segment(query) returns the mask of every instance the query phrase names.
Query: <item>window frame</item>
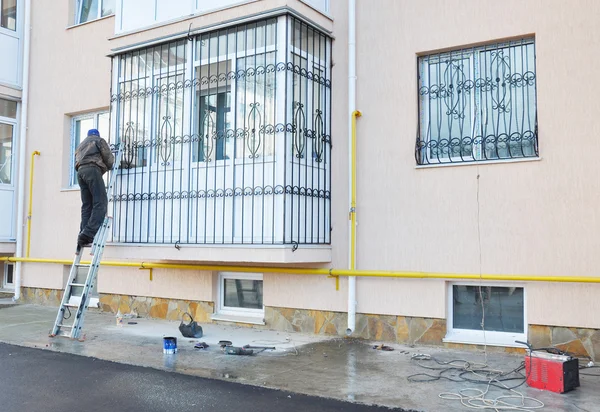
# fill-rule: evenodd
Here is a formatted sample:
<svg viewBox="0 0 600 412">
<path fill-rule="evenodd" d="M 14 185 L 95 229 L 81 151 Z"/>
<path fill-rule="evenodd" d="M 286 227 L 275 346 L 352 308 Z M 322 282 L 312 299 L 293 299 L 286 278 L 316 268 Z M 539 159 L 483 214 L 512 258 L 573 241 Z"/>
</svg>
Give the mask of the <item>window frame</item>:
<svg viewBox="0 0 600 412">
<path fill-rule="evenodd" d="M 15 282 L 15 267 L 14 263 L 10 262 L 4 262 L 3 269 L 2 288 L 9 289 L 10 289 L 14 288 Z M 8 271 L 9 266 L 12 267 L 12 273 L 13 281 L 12 283 L 8 283 Z"/>
<path fill-rule="evenodd" d="M 97 17 L 84 22 L 81 21 L 81 14 L 83 6 L 84 0 L 76 0 L 75 14 L 74 21 L 75 25 L 79 25 L 88 23 L 99 20 L 103 18 L 109 17 L 115 15 L 115 10 L 111 13 L 106 15 L 107 16 L 102 16 L 102 7 L 105 0 L 98 0 L 98 4 Z M 114 10 L 115 9 L 117 8 L 117 0 L 115 0 Z"/>
<path fill-rule="evenodd" d="M 263 274 L 257 273 L 220 272 L 218 275 L 218 297 L 217 314 L 219 315 L 245 317 L 255 318 L 260 319 L 264 319 L 264 279 Z M 262 309 L 244 308 L 225 306 L 225 279 L 246 280 L 259 280 L 263 282 L 263 305 Z"/>
<path fill-rule="evenodd" d="M 498 282 L 481 284 L 481 282 L 447 282 L 447 304 L 446 335 L 443 339 L 443 343 L 453 343 L 470 344 L 507 347 L 521 347 L 523 346 L 514 342 L 518 340 L 527 343 L 528 333 L 527 294 L 526 286 L 522 283 L 516 283 Z M 503 287 L 507 288 L 514 287 L 523 289 L 523 333 L 509 332 L 474 330 L 453 328 L 453 307 L 454 301 L 453 286 L 497 287 Z"/>
<path fill-rule="evenodd" d="M 231 66 L 231 73 L 237 73 L 239 69 L 239 60 L 246 59 L 261 55 L 265 56 L 270 53 L 274 53 L 275 64 L 277 64 L 277 55 L 279 44 L 270 44 L 232 52 L 217 53 L 215 57 L 202 57 L 198 55 L 197 46 L 195 42 L 194 49 L 192 73 L 194 77 L 200 68 L 207 66 L 224 63 Z M 265 141 L 260 149 L 256 158 L 248 158 L 248 156 L 238 156 L 239 145 L 246 145 L 245 141 L 240 143 L 233 137 L 233 151 L 228 159 L 215 159 L 217 146 L 215 144 L 210 162 L 198 159 L 192 162 L 195 168 L 206 168 L 212 162 L 220 166 L 226 166 L 234 163 L 238 165 L 246 164 L 251 165 L 266 163 L 274 163 L 276 159 L 276 144 L 272 148 L 272 153 L 265 155 Z M 236 125 L 237 109 L 235 105 L 238 101 L 237 93 L 241 91 L 238 80 L 236 78 L 226 81 L 225 86 L 210 87 L 205 90 L 195 90 L 192 97 L 193 101 L 194 111 L 192 118 L 194 132 L 199 134 L 200 128 L 199 118 L 200 112 L 198 97 L 202 98 L 207 94 L 229 92 L 231 100 L 230 112 L 232 117 L 232 123 Z M 285 99 L 285 87 L 281 87 L 279 92 L 282 96 L 278 96 L 278 91 L 274 90 L 274 100 Z M 277 30 L 279 22 L 275 21 L 273 30 Z M 200 42 L 204 39 L 198 38 L 196 42 Z M 247 116 L 250 110 L 244 114 Z"/>
<path fill-rule="evenodd" d="M 12 132 L 11 155 L 11 162 L 10 179 L 10 183 L 0 183 L 0 187 L 15 187 L 15 182 L 16 178 L 15 174 L 16 170 L 16 159 L 14 156 L 18 148 L 16 147 L 17 131 L 17 127 L 18 123 L 17 119 L 18 115 L 18 105 L 17 108 L 17 117 L 13 118 L 0 116 L 0 123 L 5 124 L 12 126 Z"/>
<path fill-rule="evenodd" d="M 537 92 L 536 38 L 529 36 L 525 36 L 512 40 L 499 41 L 471 47 L 459 47 L 446 51 L 417 55 L 417 139 L 415 151 L 417 166 L 423 166 L 451 164 L 464 164 L 512 161 L 535 160 L 540 158 L 537 139 L 537 111 L 538 107 Z M 482 54 L 507 49 L 510 57 L 511 49 L 519 47 L 532 47 L 533 56 L 533 67 L 523 66 L 528 58 L 527 49 L 522 57 L 522 67 L 523 73 L 515 73 L 511 75 L 520 74 L 524 77 L 528 73 L 532 72 L 534 82 L 532 86 L 534 98 L 532 102 L 527 101 L 530 105 L 528 115 L 533 118 L 534 139 L 530 142 L 534 153 L 530 155 L 524 155 L 525 142 L 521 140 L 520 144 L 522 155 L 499 156 L 498 140 L 496 143 L 496 157 L 488 157 L 485 153 L 485 138 L 476 139 L 477 134 L 488 122 L 488 95 L 493 91 L 477 92 L 477 86 L 469 90 L 468 105 L 468 110 L 465 115 L 469 117 L 470 131 L 461 136 L 461 145 L 465 138 L 471 138 L 471 155 L 466 155 L 449 153 L 446 155 L 432 154 L 432 142 L 440 142 L 431 138 L 428 126 L 431 126 L 431 109 L 425 107 L 432 104 L 428 91 L 425 95 L 420 91 L 424 88 L 429 89 L 433 86 L 430 81 L 430 65 L 442 63 L 444 59 L 451 58 L 469 61 L 469 70 L 464 72 L 471 76 L 466 80 L 474 85 L 487 73 L 488 67 L 484 65 L 485 59 Z M 503 135 L 512 136 L 506 132 L 495 135 L 496 140 Z M 418 147 L 424 143 L 426 147 Z M 451 146 L 446 149 L 452 151 Z M 439 73 L 438 77 L 444 76 Z"/>
<path fill-rule="evenodd" d="M 75 151 L 82 140 L 82 136 L 80 136 L 80 141 L 76 142 L 75 124 L 77 121 L 93 119 L 94 123 L 93 128 L 98 129 L 99 119 L 100 115 L 106 114 L 110 117 L 110 110 L 102 110 L 87 113 L 71 117 L 70 134 L 70 143 L 69 166 L 69 175 L 68 188 L 79 188 L 79 185 L 77 181 L 77 174 L 75 170 Z M 108 136 L 101 136 L 104 140 L 109 141 Z M 109 123 L 109 128 L 108 132 L 110 133 L 110 120 Z"/>
</svg>

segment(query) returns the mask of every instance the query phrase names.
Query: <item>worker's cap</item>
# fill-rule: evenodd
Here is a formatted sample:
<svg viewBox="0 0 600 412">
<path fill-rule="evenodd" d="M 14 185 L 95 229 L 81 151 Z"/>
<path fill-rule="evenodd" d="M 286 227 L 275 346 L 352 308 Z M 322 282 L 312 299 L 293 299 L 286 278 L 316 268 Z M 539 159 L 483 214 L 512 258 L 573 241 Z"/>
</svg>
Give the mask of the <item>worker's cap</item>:
<svg viewBox="0 0 600 412">
<path fill-rule="evenodd" d="M 87 134 L 87 136 L 100 136 L 100 134 L 98 130 L 96 129 L 90 129 Z"/>
</svg>

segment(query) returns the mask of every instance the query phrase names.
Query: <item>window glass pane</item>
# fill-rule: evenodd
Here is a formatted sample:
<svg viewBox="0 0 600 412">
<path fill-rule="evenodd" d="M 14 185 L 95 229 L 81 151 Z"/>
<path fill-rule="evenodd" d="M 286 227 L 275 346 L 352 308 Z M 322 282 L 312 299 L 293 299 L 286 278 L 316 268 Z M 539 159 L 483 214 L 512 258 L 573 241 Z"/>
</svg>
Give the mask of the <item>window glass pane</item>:
<svg viewBox="0 0 600 412">
<path fill-rule="evenodd" d="M 102 17 L 110 15 L 115 13 L 115 0 L 102 0 L 102 10 L 101 15 Z"/>
<path fill-rule="evenodd" d="M 217 160 L 229 159 L 233 152 L 234 139 L 231 123 L 232 119 L 231 110 L 231 93 L 228 91 L 198 97 L 199 101 L 199 106 L 198 123 L 197 127 L 199 138 L 198 142 L 194 144 L 193 155 L 193 161 Z"/>
<path fill-rule="evenodd" d="M 109 112 L 99 113 L 98 116 L 97 129 L 98 129 L 101 137 L 107 141 L 109 140 Z"/>
<path fill-rule="evenodd" d="M 0 123 L 0 184 L 12 184 L 12 157 L 13 127 L 12 125 Z"/>
<path fill-rule="evenodd" d="M 478 53 L 479 84 L 484 86 L 479 88 L 482 112 L 482 120 L 479 134 L 484 137 L 482 158 L 487 159 L 511 158 L 535 155 L 534 139 L 535 127 L 535 105 L 534 68 L 535 60 L 533 44 L 522 44 L 482 51 Z"/>
<path fill-rule="evenodd" d="M 1 17 L 0 22 L 0 26 L 7 29 L 15 31 L 16 29 L 17 5 L 16 6 L 17 0 L 0 0 L 1 8 L 0 13 Z"/>
<path fill-rule="evenodd" d="M 224 306 L 231 307 L 254 309 L 263 309 L 263 280 L 235 279 L 224 279 Z"/>
<path fill-rule="evenodd" d="M 484 323 L 485 331 L 492 331 L 518 333 L 524 333 L 524 288 L 504 287 L 486 287 L 453 285 L 453 329 L 482 330 L 482 313 L 485 312 Z"/>
<path fill-rule="evenodd" d="M 17 102 L 1 99 L 0 100 L 0 117 L 16 118 L 17 108 Z"/>
<path fill-rule="evenodd" d="M 15 283 L 14 282 L 13 275 L 14 268 L 14 265 L 10 264 L 5 264 L 6 272 L 6 283 L 11 284 Z"/>
<path fill-rule="evenodd" d="M 81 0 L 81 10 L 78 23 L 84 23 L 98 18 L 98 0 Z"/>
<path fill-rule="evenodd" d="M 441 57 L 427 64 L 429 87 L 433 92 L 429 94 L 428 106 L 429 110 L 430 138 L 433 143 L 430 153 L 431 157 L 435 158 L 464 157 L 471 158 L 473 154 L 473 143 L 468 137 L 472 136 L 473 105 L 470 91 L 462 87 L 471 80 L 472 67 L 470 58 L 460 54 Z"/>
<path fill-rule="evenodd" d="M 162 165 L 170 165 L 173 161 L 177 161 L 181 159 L 181 144 L 179 143 L 183 137 L 183 98 L 184 92 L 182 88 L 178 88 L 177 83 L 182 84 L 184 76 L 181 74 L 160 78 L 156 81 L 160 91 L 156 116 L 158 144 L 156 156 L 158 162 Z"/>
<path fill-rule="evenodd" d="M 151 138 L 151 126 L 150 128 L 152 107 L 151 101 L 144 99 L 135 98 L 137 99 L 126 99 L 123 103 L 120 117 L 121 127 L 120 135 L 124 146 L 122 167 L 127 168 L 142 167 L 147 165 L 147 160 L 150 149 L 152 145 Z M 120 90 L 125 94 L 138 93 L 145 90 L 150 87 L 152 82 L 149 78 L 142 78 L 138 80 L 128 81 L 120 84 Z"/>
<path fill-rule="evenodd" d="M 237 73 L 245 73 L 237 82 L 237 112 L 236 120 L 237 128 L 244 128 L 243 144 L 236 145 L 236 158 L 252 159 L 262 156 L 272 155 L 274 151 L 274 139 L 266 133 L 268 129 L 275 126 L 275 79 L 276 71 L 271 69 L 275 66 L 275 52 L 274 52 L 237 59 Z"/>
</svg>

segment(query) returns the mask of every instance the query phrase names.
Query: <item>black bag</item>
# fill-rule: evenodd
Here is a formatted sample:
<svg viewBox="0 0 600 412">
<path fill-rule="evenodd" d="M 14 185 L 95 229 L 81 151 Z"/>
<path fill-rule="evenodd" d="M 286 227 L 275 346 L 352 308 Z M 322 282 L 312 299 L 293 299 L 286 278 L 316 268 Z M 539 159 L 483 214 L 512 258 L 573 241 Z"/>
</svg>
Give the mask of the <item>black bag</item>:
<svg viewBox="0 0 600 412">
<path fill-rule="evenodd" d="M 187 324 L 184 323 L 183 318 L 180 324 L 179 329 L 183 336 L 189 338 L 200 338 L 203 336 L 203 332 L 202 327 L 195 322 L 193 318 L 190 314 L 186 312 L 183 316 L 187 315 L 190 319 L 190 322 Z"/>
</svg>

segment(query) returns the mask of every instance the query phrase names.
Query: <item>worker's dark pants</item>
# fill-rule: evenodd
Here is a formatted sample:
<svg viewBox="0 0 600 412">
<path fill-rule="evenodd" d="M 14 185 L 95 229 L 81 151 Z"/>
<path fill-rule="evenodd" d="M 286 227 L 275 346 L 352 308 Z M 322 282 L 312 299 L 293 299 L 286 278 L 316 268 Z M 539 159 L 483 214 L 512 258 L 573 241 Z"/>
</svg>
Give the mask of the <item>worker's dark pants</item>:
<svg viewBox="0 0 600 412">
<path fill-rule="evenodd" d="M 88 238 L 93 239 L 103 222 L 107 212 L 107 206 L 108 202 L 105 184 L 102 178 L 102 173 L 100 168 L 94 165 L 85 165 L 80 167 L 77 173 L 78 181 L 80 189 L 82 203 L 81 216 L 80 233 Z"/>
</svg>

